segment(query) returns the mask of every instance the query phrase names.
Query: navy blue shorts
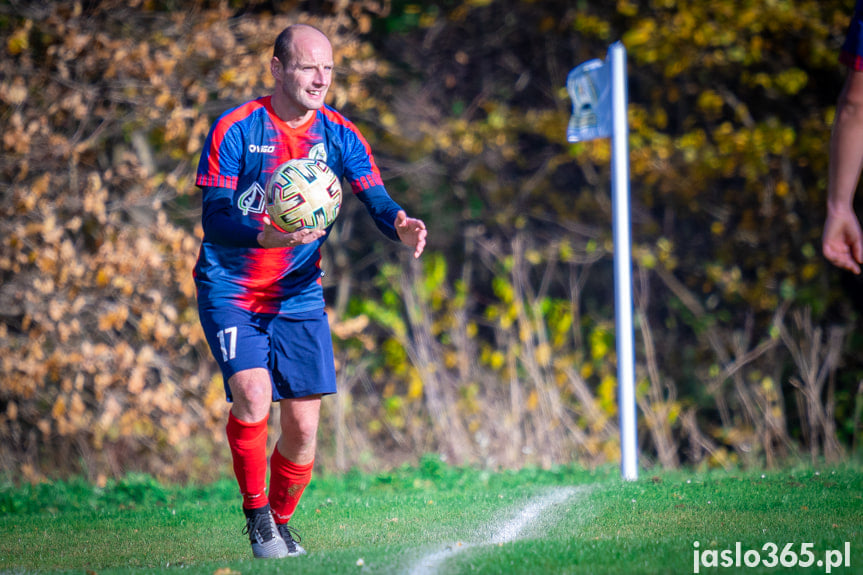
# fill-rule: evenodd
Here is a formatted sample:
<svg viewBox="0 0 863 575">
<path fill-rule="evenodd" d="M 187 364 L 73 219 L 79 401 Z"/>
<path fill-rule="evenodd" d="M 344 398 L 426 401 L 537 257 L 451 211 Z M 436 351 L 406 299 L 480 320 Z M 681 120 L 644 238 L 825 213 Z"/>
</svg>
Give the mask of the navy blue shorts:
<svg viewBox="0 0 863 575">
<path fill-rule="evenodd" d="M 233 306 L 224 305 L 220 307 L 199 306 L 200 320 L 211 350 L 222 372 L 227 399 L 233 401 L 228 381 L 236 372 L 252 368 L 266 368 L 271 374 L 273 401 L 337 392 L 332 341 L 326 311 L 322 309 L 292 315 L 256 313 Z"/>
</svg>

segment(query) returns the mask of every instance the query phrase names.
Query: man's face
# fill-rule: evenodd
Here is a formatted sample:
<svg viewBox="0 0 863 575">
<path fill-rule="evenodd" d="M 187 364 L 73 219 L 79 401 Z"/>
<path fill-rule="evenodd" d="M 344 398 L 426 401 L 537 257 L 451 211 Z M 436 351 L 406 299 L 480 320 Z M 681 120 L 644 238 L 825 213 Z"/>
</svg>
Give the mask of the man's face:
<svg viewBox="0 0 863 575">
<path fill-rule="evenodd" d="M 311 110 L 317 110 L 323 106 L 327 92 L 332 80 L 333 64 L 332 48 L 325 36 L 311 32 L 297 35 L 294 39 L 292 56 L 288 63 L 281 63 L 274 58 L 274 75 L 277 82 L 276 88 L 280 93 L 281 99 L 299 116 Z"/>
</svg>

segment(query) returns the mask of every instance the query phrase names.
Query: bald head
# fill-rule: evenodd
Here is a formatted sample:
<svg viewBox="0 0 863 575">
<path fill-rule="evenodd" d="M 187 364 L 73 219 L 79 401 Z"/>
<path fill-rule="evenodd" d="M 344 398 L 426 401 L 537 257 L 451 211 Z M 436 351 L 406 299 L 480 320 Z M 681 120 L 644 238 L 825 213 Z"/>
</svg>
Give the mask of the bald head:
<svg viewBox="0 0 863 575">
<path fill-rule="evenodd" d="M 313 39 L 319 41 L 323 40 L 329 43 L 327 36 L 320 30 L 312 25 L 304 24 L 294 24 L 284 29 L 277 38 L 274 44 L 274 48 L 273 57 L 278 59 L 284 65 L 289 63 L 294 56 L 295 48 L 294 50 L 295 43 L 307 39 Z"/>
</svg>

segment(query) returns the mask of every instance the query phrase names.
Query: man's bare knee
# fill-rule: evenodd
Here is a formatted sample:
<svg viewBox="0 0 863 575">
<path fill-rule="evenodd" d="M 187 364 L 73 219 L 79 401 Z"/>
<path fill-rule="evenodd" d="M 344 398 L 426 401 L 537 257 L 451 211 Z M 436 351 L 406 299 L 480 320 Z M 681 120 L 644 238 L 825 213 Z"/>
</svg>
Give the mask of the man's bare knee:
<svg viewBox="0 0 863 575">
<path fill-rule="evenodd" d="M 258 421 L 267 416 L 272 400 L 272 391 L 269 373 L 263 368 L 254 368 L 235 373 L 228 381 L 233 400 L 232 413 L 240 420 L 253 422 Z"/>
<path fill-rule="evenodd" d="M 282 428 L 283 434 L 290 436 L 296 443 L 306 445 L 314 442 L 317 434 L 318 424 L 318 419 L 309 417 L 299 417 L 301 418 L 288 422 L 283 421 Z"/>
</svg>

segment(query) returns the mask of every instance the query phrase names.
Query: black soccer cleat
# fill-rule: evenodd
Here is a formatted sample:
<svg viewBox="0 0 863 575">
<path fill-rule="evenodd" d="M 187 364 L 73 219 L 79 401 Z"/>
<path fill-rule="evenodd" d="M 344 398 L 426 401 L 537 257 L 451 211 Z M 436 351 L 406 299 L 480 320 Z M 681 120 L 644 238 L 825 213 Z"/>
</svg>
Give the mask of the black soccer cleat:
<svg viewBox="0 0 863 575">
<path fill-rule="evenodd" d="M 270 511 L 270 505 L 264 507 L 250 510 L 243 508 L 246 516 L 246 525 L 242 534 L 248 534 L 252 548 L 254 558 L 282 558 L 289 555 L 289 549 L 285 542 L 280 535 Z"/>
</svg>

